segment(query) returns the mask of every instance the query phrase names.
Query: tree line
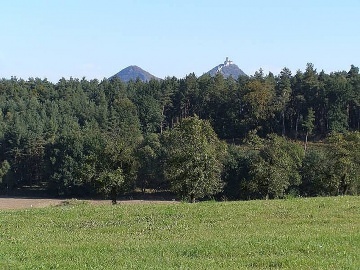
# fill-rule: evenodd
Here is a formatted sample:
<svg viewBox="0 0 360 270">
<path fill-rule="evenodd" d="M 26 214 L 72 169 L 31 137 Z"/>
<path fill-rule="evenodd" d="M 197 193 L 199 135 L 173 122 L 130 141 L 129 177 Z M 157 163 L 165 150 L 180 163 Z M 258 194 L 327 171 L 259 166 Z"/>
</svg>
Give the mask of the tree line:
<svg viewBox="0 0 360 270">
<path fill-rule="evenodd" d="M 181 197 L 191 200 L 213 196 L 234 199 L 277 198 L 288 196 L 320 196 L 346 194 L 358 194 L 360 190 L 360 147 L 360 76 L 358 67 L 351 66 L 350 70 L 327 74 L 323 71 L 319 72 L 309 63 L 304 72 L 298 71 L 293 75 L 286 67 L 277 75 L 270 73 L 265 75 L 261 69 L 252 76 L 226 79 L 219 74 L 214 77 L 205 74 L 197 78 L 193 73 L 181 79 L 173 77 L 145 82 L 138 80 L 125 84 L 117 78 L 99 80 L 61 79 L 56 83 L 37 78 L 21 79 L 0 79 L 0 192 L 9 193 L 23 187 L 42 187 L 44 194 L 67 196 L 109 196 L 115 199 L 118 194 L 138 189 L 172 190 Z"/>
</svg>

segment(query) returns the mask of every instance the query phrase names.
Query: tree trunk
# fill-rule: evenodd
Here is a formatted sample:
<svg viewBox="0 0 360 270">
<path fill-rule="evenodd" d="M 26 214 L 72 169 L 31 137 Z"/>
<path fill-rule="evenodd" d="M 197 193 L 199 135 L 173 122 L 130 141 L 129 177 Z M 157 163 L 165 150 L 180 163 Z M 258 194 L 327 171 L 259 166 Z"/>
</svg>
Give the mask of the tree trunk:
<svg viewBox="0 0 360 270">
<path fill-rule="evenodd" d="M 348 124 L 347 122 L 348 125 L 348 128 L 351 128 L 351 120 L 350 109 L 350 105 L 348 102 L 347 106 L 346 111 L 347 109 L 347 115 L 348 121 L 347 119 Z"/>
<path fill-rule="evenodd" d="M 284 138 L 286 130 L 285 129 L 285 111 L 283 111 L 282 114 L 282 135 Z"/>
<path fill-rule="evenodd" d="M 297 139 L 298 133 L 298 125 L 300 117 L 300 114 L 298 114 L 296 119 L 295 128 L 295 139 Z"/>
<path fill-rule="evenodd" d="M 112 187 L 110 192 L 111 200 L 113 205 L 117 204 L 117 189 L 116 187 Z"/>
<path fill-rule="evenodd" d="M 165 120 L 161 120 L 160 127 L 160 134 L 164 133 L 163 132 L 163 127 L 164 121 Z M 164 110 L 165 112 L 165 106 L 163 106 L 162 109 L 162 113 L 163 119 L 165 119 Z"/>
<path fill-rule="evenodd" d="M 307 149 L 308 137 L 308 133 L 307 131 L 305 138 L 304 150 L 306 154 Z"/>
</svg>

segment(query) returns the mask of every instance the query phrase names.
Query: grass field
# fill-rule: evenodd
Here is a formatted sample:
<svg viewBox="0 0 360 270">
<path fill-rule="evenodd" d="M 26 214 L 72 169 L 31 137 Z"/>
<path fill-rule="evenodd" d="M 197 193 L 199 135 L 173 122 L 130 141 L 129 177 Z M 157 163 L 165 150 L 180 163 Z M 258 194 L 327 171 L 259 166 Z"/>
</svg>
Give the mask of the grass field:
<svg viewBox="0 0 360 270">
<path fill-rule="evenodd" d="M 37 209 L 15 210 L 0 211 L 0 269 L 360 269 L 360 197 L 332 197 L 322 198 L 264 201 L 230 202 L 208 202 L 192 204 L 146 204 L 106 205 L 96 206 L 71 202 L 67 205 Z"/>
</svg>

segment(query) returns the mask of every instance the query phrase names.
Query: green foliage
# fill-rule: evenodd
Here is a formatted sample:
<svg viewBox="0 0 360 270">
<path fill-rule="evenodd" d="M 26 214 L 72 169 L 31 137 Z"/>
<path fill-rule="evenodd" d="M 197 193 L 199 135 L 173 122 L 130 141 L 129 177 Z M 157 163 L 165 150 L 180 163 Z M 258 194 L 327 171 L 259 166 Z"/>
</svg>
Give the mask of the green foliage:
<svg viewBox="0 0 360 270">
<path fill-rule="evenodd" d="M 252 179 L 250 172 L 252 164 L 256 161 L 259 152 L 251 147 L 249 147 L 230 145 L 228 148 L 228 155 L 227 155 L 224 163 L 223 178 L 226 184 L 224 188 L 224 194 L 225 198 L 234 200 L 235 199 L 244 199 L 244 200 L 256 197 L 252 190 L 250 190 L 250 182 Z"/>
<path fill-rule="evenodd" d="M 329 159 L 325 150 L 324 147 L 313 147 L 308 150 L 304 158 L 303 165 L 301 170 L 302 180 L 301 188 L 300 189 L 303 196 L 328 196 L 334 194 L 333 189 L 333 183 L 332 183 L 329 171 L 330 164 Z"/>
<path fill-rule="evenodd" d="M 8 173 L 10 169 L 10 165 L 8 161 L 6 160 L 2 162 L 0 168 L 0 183 L 2 183 L 4 176 Z"/>
<path fill-rule="evenodd" d="M 100 188 L 100 190 L 103 194 L 110 195 L 113 202 L 114 203 L 116 203 L 117 196 L 119 192 L 123 186 L 125 181 L 125 177 L 121 168 L 117 168 L 117 169 L 111 171 L 109 170 L 103 171 L 96 180 L 97 184 Z"/>
<path fill-rule="evenodd" d="M 61 195 L 89 195 L 86 187 L 90 182 L 91 178 L 95 172 L 96 168 L 92 166 L 86 166 L 90 156 L 95 156 L 97 153 L 96 145 L 92 144 L 90 138 L 81 133 L 76 133 L 70 134 L 61 137 L 56 142 L 49 150 L 48 157 L 49 155 L 49 169 L 51 173 L 49 185 L 49 189 L 56 194 Z M 82 190 L 80 194 L 78 192 Z"/>
<path fill-rule="evenodd" d="M 344 132 L 348 130 L 349 114 L 349 105 L 352 95 L 351 86 L 348 79 L 343 75 L 339 73 L 334 73 L 336 74 L 331 74 L 327 84 L 328 97 L 331 102 L 329 108 L 329 127 L 331 132 Z"/>
<path fill-rule="evenodd" d="M 275 135 L 269 135 L 265 141 L 264 145 L 260 147 L 259 153 L 250 168 L 250 172 L 252 180 L 249 184 L 252 191 L 259 194 L 262 198 L 282 198 L 290 187 L 295 187 L 299 186 L 301 182 L 300 169 L 302 164 L 303 154 L 304 154 L 302 149 L 298 144 L 290 142 L 283 138 Z"/>
<path fill-rule="evenodd" d="M 334 185 L 334 190 L 333 194 L 336 195 L 341 194 L 339 195 L 351 194 L 356 195 L 360 193 L 360 166 L 359 168 L 360 160 L 360 132 L 351 132 L 353 133 L 341 134 L 333 134 L 329 137 L 328 142 L 329 140 L 328 156 L 330 165 L 329 167 L 330 173 L 330 180 Z"/>
<path fill-rule="evenodd" d="M 153 133 L 149 133 L 151 134 L 146 134 L 143 141 L 137 150 L 136 154 L 139 161 L 140 161 L 137 178 L 137 186 L 142 189 L 143 193 L 147 188 L 154 189 L 162 189 L 166 188 L 163 173 L 163 166 L 161 166 L 163 155 L 163 151 L 159 136 L 160 135 Z"/>
<path fill-rule="evenodd" d="M 355 164 L 359 164 L 355 152 L 358 145 L 346 135 L 337 144 L 325 139 L 332 133 L 340 132 L 345 134 L 360 130 L 360 79 L 359 68 L 352 66 L 348 72 L 343 71 L 327 74 L 323 71 L 317 72 L 313 64 L 308 63 L 304 72 L 298 71 L 293 76 L 288 68 L 284 68 L 279 75 L 265 74 L 261 69 L 252 76 L 225 79 L 220 73 L 213 77 L 207 74 L 197 77 L 192 73 L 182 79 L 170 78 L 160 81 L 152 80 L 145 83 L 138 80 L 126 84 L 116 78 L 99 80 L 60 79 L 56 84 L 39 78 L 19 79 L 0 79 L 0 161 L 8 161 L 10 168 L 6 175 L 6 184 L 0 186 L 9 193 L 24 187 L 42 187 L 57 194 L 72 196 L 105 193 L 101 183 L 104 175 L 111 175 L 120 168 L 124 179 L 119 192 L 127 190 L 153 188 L 168 189 L 170 178 L 164 179 L 164 164 L 168 164 L 165 153 L 171 153 L 172 146 L 157 138 L 175 127 L 181 127 L 183 119 L 197 115 L 199 119 L 207 121 L 218 137 L 236 145 L 244 141 L 250 144 L 233 151 L 229 157 L 230 161 L 224 164 L 229 171 L 222 176 L 227 185 L 224 196 L 243 199 L 264 197 L 271 188 L 270 197 L 282 197 L 292 189 L 297 192 L 299 168 L 272 156 L 295 156 L 282 142 L 279 150 L 270 148 L 267 136 L 274 133 L 288 139 L 305 139 L 305 151 L 309 154 L 301 171 L 302 177 L 301 194 L 358 194 Z M 312 144 L 323 139 L 328 147 L 327 154 L 313 152 Z M 198 173 L 203 182 L 208 175 L 203 173 L 204 165 Z M 317 177 L 310 172 L 310 168 L 322 170 Z M 295 173 L 288 179 L 287 172 L 291 166 Z M 215 162 L 198 157 L 205 164 Z M 314 167 L 322 160 L 322 166 Z M 236 188 L 230 192 L 233 183 Z"/>
<path fill-rule="evenodd" d="M 281 125 L 282 133 L 281 131 L 282 136 L 285 136 L 286 131 L 286 127 L 285 123 L 286 119 L 286 113 L 289 107 L 289 104 L 292 92 L 291 83 L 291 72 L 288 68 L 284 68 L 280 73 L 280 75 L 277 79 L 276 90 L 276 99 L 275 103 L 276 109 L 280 113 L 281 117 Z"/>
<path fill-rule="evenodd" d="M 339 132 L 346 132 L 346 131 L 348 127 L 348 117 L 347 115 L 341 107 L 337 106 L 333 106 L 329 112 L 329 116 L 330 128 L 331 131 L 336 133 Z"/>
<path fill-rule="evenodd" d="M 304 148 L 306 152 L 307 149 L 308 139 L 309 138 L 307 137 L 313 133 L 314 126 L 315 116 L 314 112 L 312 108 L 310 108 L 309 107 L 308 112 L 304 121 L 303 124 L 302 124 L 306 132 L 305 139 L 305 144 Z"/>
<path fill-rule="evenodd" d="M 307 134 L 311 135 L 313 133 L 315 117 L 314 110 L 311 108 L 309 108 L 305 119 L 302 125 L 303 125 L 304 129 L 305 129 L 306 133 Z"/>
<path fill-rule="evenodd" d="M 247 83 L 245 93 L 243 100 L 248 114 L 245 121 L 255 129 L 259 130 L 263 127 L 264 121 L 266 121 L 273 118 L 274 102 L 274 98 L 275 92 L 272 84 L 267 80 L 259 80 L 253 79 Z"/>
<path fill-rule="evenodd" d="M 222 160 L 226 151 L 226 145 L 219 140 L 208 122 L 201 120 L 197 116 L 184 119 L 179 125 L 164 134 L 164 140 L 167 156 L 165 170 L 165 177 L 170 181 L 172 190 L 179 195 L 191 201 L 218 193 L 222 190 L 223 184 L 221 179 L 222 165 Z"/>
</svg>

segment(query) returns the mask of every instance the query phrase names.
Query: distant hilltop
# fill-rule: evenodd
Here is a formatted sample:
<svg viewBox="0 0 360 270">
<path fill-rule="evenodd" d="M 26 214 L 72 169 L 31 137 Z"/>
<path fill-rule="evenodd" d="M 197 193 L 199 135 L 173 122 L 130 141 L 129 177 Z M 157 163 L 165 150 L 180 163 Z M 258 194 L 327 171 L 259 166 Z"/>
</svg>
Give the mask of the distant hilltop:
<svg viewBox="0 0 360 270">
<path fill-rule="evenodd" d="M 223 75 L 226 78 L 231 77 L 235 79 L 238 79 L 239 76 L 247 76 L 242 70 L 227 57 L 223 64 L 220 64 L 209 71 L 207 72 L 210 76 L 214 76 L 219 73 Z"/>
<path fill-rule="evenodd" d="M 111 78 L 116 77 L 125 82 L 140 80 L 140 81 L 147 82 L 153 79 L 158 80 L 162 80 L 155 76 L 139 67 L 135 65 L 131 65 L 123 69 L 119 72 L 112 76 Z M 239 67 L 226 57 L 226 59 L 223 64 L 218 65 L 206 73 L 210 75 L 210 76 L 214 76 L 219 73 L 223 75 L 226 78 L 231 77 L 237 80 L 239 76 L 247 76 Z"/>
<path fill-rule="evenodd" d="M 124 82 L 135 81 L 138 79 L 144 82 L 147 82 L 151 80 L 151 79 L 160 80 L 160 79 L 146 71 L 139 67 L 135 65 L 133 65 L 123 69 L 112 77 L 117 77 Z"/>
</svg>

